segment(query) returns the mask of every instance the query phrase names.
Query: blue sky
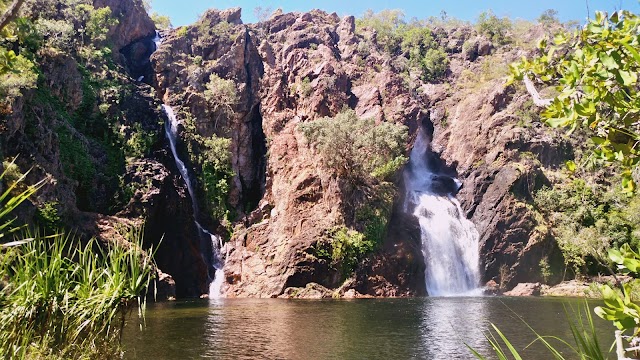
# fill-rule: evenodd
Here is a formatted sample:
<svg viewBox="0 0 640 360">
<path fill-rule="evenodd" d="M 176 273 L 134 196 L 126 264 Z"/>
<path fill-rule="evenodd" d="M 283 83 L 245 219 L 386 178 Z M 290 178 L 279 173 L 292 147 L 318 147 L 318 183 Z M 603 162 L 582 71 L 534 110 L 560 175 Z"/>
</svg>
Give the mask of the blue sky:
<svg viewBox="0 0 640 360">
<path fill-rule="evenodd" d="M 352 0 L 290 0 L 284 1 L 258 0 L 152 0 L 153 10 L 170 17 L 174 26 L 180 26 L 193 23 L 199 15 L 209 8 L 223 9 L 240 6 L 243 10 L 242 15 L 243 22 L 248 23 L 255 22 L 254 9 L 259 6 L 265 8 L 269 7 L 273 9 L 282 8 L 285 12 L 298 11 L 307 11 L 315 8 L 336 13 L 341 16 L 346 15 L 360 16 L 368 9 L 379 11 L 385 9 L 400 9 L 404 11 L 407 19 L 414 17 L 421 19 L 431 16 L 438 16 L 443 9 L 449 15 L 463 20 L 474 21 L 482 11 L 492 9 L 497 15 L 534 20 L 546 9 L 556 9 L 561 20 L 565 21 L 572 20 L 583 22 L 587 16 L 587 3 L 591 12 L 598 10 L 612 11 L 621 8 L 632 10 L 636 13 L 640 12 L 640 5 L 638 0 L 456 0 L 445 1 L 423 0 L 397 1 L 379 0 L 356 1 Z"/>
</svg>

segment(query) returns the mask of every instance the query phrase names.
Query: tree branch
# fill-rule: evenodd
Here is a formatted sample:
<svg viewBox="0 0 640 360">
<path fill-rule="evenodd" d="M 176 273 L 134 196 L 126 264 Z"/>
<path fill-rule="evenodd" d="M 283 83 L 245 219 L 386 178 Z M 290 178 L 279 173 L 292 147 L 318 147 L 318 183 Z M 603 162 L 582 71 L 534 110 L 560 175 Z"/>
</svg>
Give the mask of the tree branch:
<svg viewBox="0 0 640 360">
<path fill-rule="evenodd" d="M 553 99 L 542 99 L 540 95 L 532 82 L 526 74 L 523 79 L 524 82 L 527 90 L 532 97 L 535 105 L 541 107 L 546 107 L 550 105 L 552 103 Z"/>
<path fill-rule="evenodd" d="M 20 8 L 25 1 L 26 0 L 14 0 L 13 2 L 5 11 L 0 17 L 0 30 L 1 30 L 18 15 L 18 12 Z"/>
</svg>

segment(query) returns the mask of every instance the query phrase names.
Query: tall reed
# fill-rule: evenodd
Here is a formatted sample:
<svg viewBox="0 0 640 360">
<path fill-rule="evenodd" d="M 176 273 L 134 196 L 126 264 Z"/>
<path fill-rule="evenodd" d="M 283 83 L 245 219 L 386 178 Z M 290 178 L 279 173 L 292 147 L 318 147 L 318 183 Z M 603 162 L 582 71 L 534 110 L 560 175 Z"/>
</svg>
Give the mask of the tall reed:
<svg viewBox="0 0 640 360">
<path fill-rule="evenodd" d="M 8 248 L 0 254 L 0 272 L 4 285 L 0 293 L 0 357 L 21 358 L 38 354 L 45 357 L 62 358 L 94 358 L 117 357 L 119 351 L 119 341 L 126 314 L 136 308 L 140 317 L 144 312 L 145 296 L 154 268 L 150 253 L 142 250 L 139 230 L 131 229 L 128 234 L 129 245 L 124 246 L 111 243 L 105 246 L 93 240 L 84 244 L 75 237 L 62 234 L 50 236 L 32 235 L 33 240 L 19 246 Z"/>
<path fill-rule="evenodd" d="M 535 340 L 530 345 L 536 342 L 541 342 L 547 349 L 549 353 L 549 359 L 563 360 L 568 359 L 593 360 L 602 360 L 607 359 L 599 343 L 594 322 L 587 303 L 585 302 L 584 307 L 580 307 L 575 311 L 569 311 L 565 306 L 565 314 L 573 339 L 573 343 L 555 336 L 546 336 L 538 334 L 535 330 L 525 323 L 535 336 Z M 522 360 L 522 356 L 503 333 L 493 324 L 491 324 L 493 331 L 485 335 L 496 357 L 500 360 L 506 360 L 511 359 L 518 360 Z M 468 345 L 467 346 L 475 357 L 481 360 L 488 359 Z M 551 344 L 551 341 L 552 341 L 558 345 Z M 564 354 L 561 348 L 565 349 Z M 575 321 L 571 320 L 575 317 Z"/>
<path fill-rule="evenodd" d="M 62 233 L 49 236 L 15 227 L 11 212 L 37 190 L 37 186 L 28 187 L 22 191 L 16 191 L 15 182 L 0 195 L 0 239 L 5 242 L 0 244 L 0 358 L 13 359 L 104 359 L 121 357 L 120 338 L 126 314 L 137 308 L 139 316 L 143 316 L 147 289 L 153 276 L 155 267 L 152 260 L 153 250 L 144 251 L 142 247 L 143 232 L 141 228 L 130 227 L 122 236 L 128 241 L 120 243 L 114 242 L 103 243 L 94 239 L 82 242 L 79 237 Z M 13 241 L 5 241 L 10 233 Z M 4 172 L 0 177 L 0 182 L 4 177 Z"/>
</svg>

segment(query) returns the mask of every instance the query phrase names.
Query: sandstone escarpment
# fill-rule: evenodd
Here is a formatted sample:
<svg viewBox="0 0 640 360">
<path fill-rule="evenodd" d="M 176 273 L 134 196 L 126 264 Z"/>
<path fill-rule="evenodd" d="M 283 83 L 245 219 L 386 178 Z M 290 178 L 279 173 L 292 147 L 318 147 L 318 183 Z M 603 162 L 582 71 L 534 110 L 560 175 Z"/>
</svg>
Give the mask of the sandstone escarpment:
<svg viewBox="0 0 640 360">
<path fill-rule="evenodd" d="M 534 127 L 518 125 L 526 100 L 524 94 L 498 79 L 469 84 L 469 72 L 482 72 L 488 60 L 505 64 L 521 55 L 517 49 L 494 50 L 494 45 L 470 28 L 449 30 L 433 29 L 434 36 L 449 53 L 451 65 L 445 82 L 426 84 L 413 74 L 402 75 L 402 64 L 377 47 L 374 32 L 355 33 L 355 19 L 322 12 L 276 14 L 267 21 L 253 25 L 242 25 L 238 8 L 221 12 L 209 11 L 193 26 L 167 34 L 163 47 L 153 58 L 159 91 L 167 102 L 180 108 L 182 116 L 193 118 L 200 134 L 226 136 L 217 126 L 222 120 L 230 130 L 236 178 L 230 200 L 238 211 L 239 227 L 224 249 L 226 282 L 224 288 L 227 296 L 278 296 L 287 288 L 297 288 L 313 281 L 329 288 L 340 287 L 341 277 L 326 259 L 317 258 L 314 248 L 330 228 L 344 221 L 348 215 L 352 194 L 323 166 L 297 129 L 299 123 L 337 114 L 343 107 L 351 107 L 359 116 L 406 124 L 413 135 L 420 126 L 433 136 L 433 150 L 442 156 L 444 173 L 461 178 L 465 184 L 459 198 L 481 234 L 485 280 L 494 280 L 507 285 L 525 279 L 538 279 L 540 259 L 558 260 L 558 252 L 549 234 L 540 232 L 533 214 L 524 203 L 546 181 L 541 170 L 543 166 L 558 166 L 571 152 L 551 134 Z M 395 210 L 386 241 L 378 252 L 362 263 L 350 284 L 361 293 L 384 296 L 424 294 L 423 265 L 419 228 L 412 217 Z M 209 111 L 204 96 L 204 84 L 213 74 L 235 81 L 240 97 L 231 115 L 222 119 Z M 254 144 L 265 139 L 268 150 L 265 172 L 263 155 Z M 365 54 L 357 47 L 365 40 L 370 45 Z M 244 184 L 253 182 L 260 192 L 251 191 Z M 248 208 L 246 198 L 249 193 L 254 197 Z M 476 45 L 471 47 L 462 45 L 466 40 Z M 523 152 L 534 154 L 532 158 L 522 156 Z"/>
<path fill-rule="evenodd" d="M 41 61 L 42 76 L 40 90 L 28 91 L 12 105 L 13 113 L 3 119 L 2 148 L 5 157 L 26 153 L 31 157 L 18 159 L 21 170 L 36 162 L 30 181 L 51 176 L 35 204 L 55 203 L 67 223 L 78 222 L 87 233 L 108 235 L 118 222 L 138 223 L 147 218 L 147 241 L 163 240 L 156 257 L 160 269 L 174 277 L 178 296 L 198 296 L 205 293 L 212 278 L 211 239 L 200 237 L 193 219 L 224 238 L 224 295 L 231 297 L 299 297 L 298 290 L 314 282 L 312 296 L 412 296 L 425 294 L 423 258 L 419 224 L 414 216 L 403 212 L 401 175 L 395 178 L 399 191 L 383 243 L 345 276 L 320 249 L 330 230 L 338 225 L 359 226 L 354 209 L 364 194 L 327 167 L 297 126 L 350 108 L 360 117 L 407 125 L 410 136 L 405 148 L 408 155 L 419 128 L 427 133 L 442 175 L 460 178 L 464 185 L 457 197 L 480 233 L 483 277 L 505 287 L 518 283 L 541 281 L 541 259 L 552 265 L 561 260 L 555 242 L 529 205 L 533 192 L 547 182 L 544 169 L 559 167 L 571 154 L 571 148 L 554 133 L 537 126 L 525 92 L 517 86 L 504 86 L 501 69 L 524 53 L 515 46 L 494 44 L 470 27 L 431 28 L 434 43 L 446 51 L 450 64 L 442 77 L 427 83 L 408 63 L 407 55 L 385 51 L 374 29 L 356 28 L 355 19 L 315 10 L 308 13 L 278 13 L 258 24 L 242 24 L 240 9 L 206 11 L 195 25 L 162 32 L 162 45 L 156 50 L 153 25 L 137 1 L 95 0 L 95 7 L 110 6 L 120 22 L 108 32 L 117 63 L 110 68 L 99 60 L 88 61 L 60 52 L 43 53 Z M 235 174 L 230 180 L 224 216 L 211 215 L 202 179 L 205 169 L 201 162 L 207 139 L 230 139 L 231 166 Z M 161 123 L 166 121 L 159 104 L 171 105 L 180 120 L 178 151 L 194 180 L 198 204 L 192 204 L 186 185 L 175 164 Z M 211 88 L 211 82 L 224 85 L 232 82 L 235 95 L 224 101 Z M 81 163 L 68 156 L 70 145 L 78 151 Z M 125 159 L 117 147 L 130 149 Z"/>
<path fill-rule="evenodd" d="M 303 14 L 282 14 L 257 25 L 244 25 L 239 22 L 239 9 L 221 12 L 209 11 L 193 26 L 167 34 L 160 49 L 153 57 L 159 91 L 167 102 L 176 107 L 183 118 L 192 117 L 200 134 L 226 136 L 220 129 L 228 128 L 232 142 L 233 166 L 237 174 L 230 198 L 231 204 L 236 207 L 241 226 L 222 251 L 227 255 L 225 269 L 227 281 L 224 288 L 227 296 L 278 296 L 288 287 L 303 287 L 311 281 L 334 289 L 340 285 L 340 275 L 328 262 L 314 255 L 314 246 L 325 237 L 327 230 L 343 221 L 349 200 L 345 185 L 324 168 L 297 129 L 298 123 L 326 116 L 334 116 L 346 106 L 352 106 L 359 115 L 374 116 L 377 120 L 405 123 L 414 131 L 426 116 L 426 111 L 404 91 L 402 81 L 379 53 L 371 54 L 366 61 L 380 70 L 370 73 L 359 61 L 354 49 L 358 41 L 353 17 L 340 18 L 320 11 Z M 392 254 L 400 252 L 402 267 L 375 259 L 370 271 L 359 278 L 358 291 L 381 295 L 419 293 L 422 271 L 418 244 L 392 248 Z M 239 98 L 232 115 L 222 118 L 207 109 L 203 96 L 203 84 L 212 74 L 236 81 Z M 268 159 L 261 150 L 263 141 L 268 148 Z M 406 272 L 406 279 L 398 280 L 401 272 Z M 221 37 L 221 28 L 228 29 Z M 193 63 L 201 60 L 201 67 Z"/>
</svg>

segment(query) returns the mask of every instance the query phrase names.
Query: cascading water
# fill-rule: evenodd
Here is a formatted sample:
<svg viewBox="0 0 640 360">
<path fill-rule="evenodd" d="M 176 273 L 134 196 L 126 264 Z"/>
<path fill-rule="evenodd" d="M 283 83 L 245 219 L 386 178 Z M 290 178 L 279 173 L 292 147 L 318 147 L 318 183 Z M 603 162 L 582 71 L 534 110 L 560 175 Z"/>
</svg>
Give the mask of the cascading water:
<svg viewBox="0 0 640 360">
<path fill-rule="evenodd" d="M 163 110 L 167 116 L 168 121 L 165 125 L 165 130 L 176 165 L 186 185 L 191 200 L 195 224 L 200 236 L 204 236 L 210 239 L 212 251 L 210 264 L 215 270 L 213 278 L 209 275 L 210 280 L 209 291 L 209 298 L 219 298 L 224 275 L 223 267 L 223 263 L 220 251 L 222 244 L 221 238 L 211 233 L 201 226 L 197 219 L 199 213 L 192 183 L 190 179 L 188 170 L 184 162 L 179 158 L 176 147 L 178 126 L 179 122 L 173 110 L 169 105 L 163 104 L 162 106 Z M 157 31 L 153 40 L 157 50 L 161 43 L 161 39 L 160 35 Z"/>
<path fill-rule="evenodd" d="M 479 235 L 473 223 L 464 216 L 460 204 L 453 194 L 459 189 L 460 183 L 455 179 L 436 173 L 429 163 L 434 158 L 429 148 L 429 138 L 420 130 L 411 154 L 409 163 L 404 172 L 406 191 L 405 212 L 412 210 L 421 225 L 422 249 L 426 266 L 425 273 L 426 288 L 430 296 L 440 296 L 481 295 L 482 291 L 479 287 L 480 276 L 479 271 Z"/>
<path fill-rule="evenodd" d="M 221 286 L 222 286 L 224 273 L 222 269 L 223 265 L 222 259 L 220 254 L 220 250 L 222 245 L 220 238 L 203 228 L 197 220 L 198 208 L 192 184 L 189 175 L 188 170 L 183 161 L 179 158 L 176 147 L 178 122 L 177 118 L 173 110 L 169 105 L 163 104 L 162 107 L 167 116 L 168 121 L 165 125 L 165 130 L 176 165 L 187 187 L 192 203 L 194 218 L 194 222 L 198 231 L 202 236 L 206 236 L 210 239 L 212 248 L 211 263 L 215 270 L 215 274 L 209 285 L 209 298 L 219 298 Z"/>
</svg>

